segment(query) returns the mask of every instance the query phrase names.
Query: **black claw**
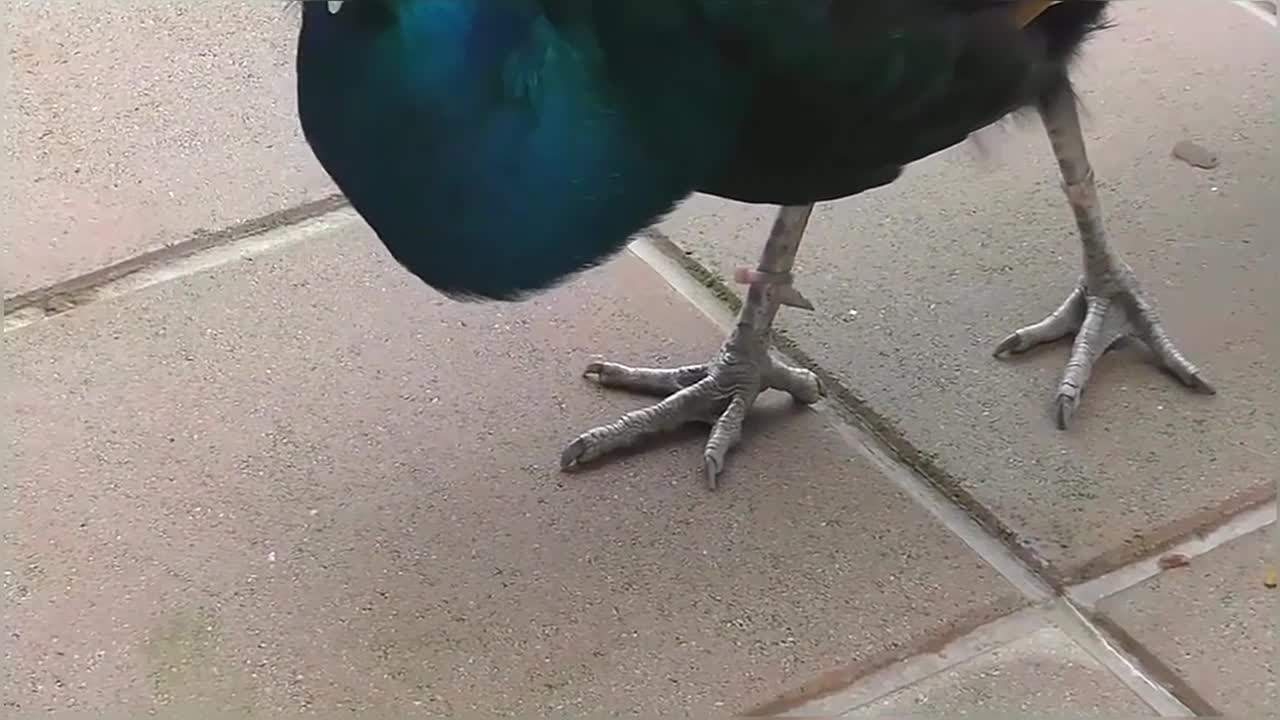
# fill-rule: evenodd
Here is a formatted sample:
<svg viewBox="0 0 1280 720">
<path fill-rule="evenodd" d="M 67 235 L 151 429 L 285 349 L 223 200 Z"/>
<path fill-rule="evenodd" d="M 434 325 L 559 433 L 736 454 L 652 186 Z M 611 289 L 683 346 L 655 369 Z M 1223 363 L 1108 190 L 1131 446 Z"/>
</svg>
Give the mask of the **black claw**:
<svg viewBox="0 0 1280 720">
<path fill-rule="evenodd" d="M 1191 375 L 1190 382 L 1187 383 L 1189 386 L 1198 392 L 1208 395 L 1216 395 L 1217 391 L 1215 387 L 1205 380 L 1199 374 Z"/>
<path fill-rule="evenodd" d="M 560 460 L 561 471 L 570 471 L 575 469 L 580 465 L 581 459 L 586 454 L 586 444 L 581 437 L 570 444 L 562 453 Z"/>
<path fill-rule="evenodd" d="M 1078 403 L 1076 398 L 1066 395 L 1059 395 L 1056 402 L 1056 422 L 1059 430 L 1064 431 L 1068 429 L 1073 418 L 1074 413 Z"/>
<path fill-rule="evenodd" d="M 601 362 L 590 362 L 583 372 L 583 377 L 598 381 L 602 376 L 604 368 L 604 364 Z"/>
<path fill-rule="evenodd" d="M 1021 343 L 1021 337 L 1019 333 L 1014 332 L 999 343 L 993 352 L 993 357 L 999 357 L 1006 352 L 1013 354 L 1017 354 L 1017 348 Z"/>
<path fill-rule="evenodd" d="M 714 491 L 718 489 L 718 479 L 719 475 L 722 470 L 721 465 L 714 457 L 707 455 L 704 459 L 705 482 L 709 490 Z"/>
</svg>

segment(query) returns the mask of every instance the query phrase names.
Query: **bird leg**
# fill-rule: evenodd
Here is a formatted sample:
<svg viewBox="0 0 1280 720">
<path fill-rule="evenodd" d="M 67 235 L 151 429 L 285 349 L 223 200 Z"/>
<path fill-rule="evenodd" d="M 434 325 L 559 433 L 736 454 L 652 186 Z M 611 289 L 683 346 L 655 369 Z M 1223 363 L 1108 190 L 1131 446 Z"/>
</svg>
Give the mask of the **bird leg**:
<svg viewBox="0 0 1280 720">
<path fill-rule="evenodd" d="M 591 363 L 583 374 L 604 386 L 666 397 L 655 405 L 629 412 L 615 422 L 589 430 L 578 437 L 562 452 L 561 467 L 567 470 L 636 444 L 642 439 L 695 421 L 712 425 L 704 451 L 705 480 L 710 489 L 716 489 L 728 452 L 739 442 L 746 414 L 760 393 L 771 388 L 788 392 L 799 403 L 812 404 L 823 396 L 822 385 L 814 373 L 777 362 L 768 353 L 771 324 L 781 304 L 812 308 L 790 285 L 790 272 L 813 205 L 781 207 L 755 272 L 738 273 L 750 286 L 736 325 L 711 363 L 671 369 L 637 368 L 606 362 Z"/>
<path fill-rule="evenodd" d="M 1075 333 L 1072 352 L 1059 385 L 1056 402 L 1057 426 L 1064 431 L 1070 423 L 1096 360 L 1122 338 L 1130 335 L 1144 342 L 1163 366 L 1188 387 L 1210 395 L 1216 391 L 1200 376 L 1200 371 L 1180 353 L 1164 329 L 1150 300 L 1146 297 L 1132 268 L 1108 245 L 1095 184 L 1077 112 L 1075 97 L 1066 83 L 1042 97 L 1037 107 L 1062 174 L 1064 190 L 1076 218 L 1083 250 L 1083 274 L 1068 298 L 1047 318 L 1009 334 L 995 349 L 996 357 L 1006 352 L 1017 354 Z"/>
</svg>

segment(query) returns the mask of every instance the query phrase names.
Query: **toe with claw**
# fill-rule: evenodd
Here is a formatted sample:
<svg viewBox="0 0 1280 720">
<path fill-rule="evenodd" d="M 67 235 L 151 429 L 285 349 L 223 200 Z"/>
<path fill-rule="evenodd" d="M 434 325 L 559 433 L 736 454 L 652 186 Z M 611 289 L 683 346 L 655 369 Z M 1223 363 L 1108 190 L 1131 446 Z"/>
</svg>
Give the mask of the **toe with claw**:
<svg viewBox="0 0 1280 720">
<path fill-rule="evenodd" d="M 651 395 L 666 395 L 663 400 L 654 405 L 627 413 L 614 422 L 587 431 L 572 442 L 561 455 L 561 469 L 571 470 L 616 451 L 634 446 L 645 438 L 694 422 L 706 423 L 712 426 L 704 451 L 704 478 L 709 489 L 716 489 L 728 454 L 740 439 L 746 415 L 763 389 L 777 389 L 790 393 L 797 402 L 811 405 L 823 396 L 822 384 L 812 372 L 791 367 L 773 360 L 762 347 L 744 348 L 741 336 L 736 335 L 727 341 L 718 358 L 710 364 L 668 369 L 638 368 L 607 362 L 590 363 L 584 375 L 603 386 Z"/>
</svg>

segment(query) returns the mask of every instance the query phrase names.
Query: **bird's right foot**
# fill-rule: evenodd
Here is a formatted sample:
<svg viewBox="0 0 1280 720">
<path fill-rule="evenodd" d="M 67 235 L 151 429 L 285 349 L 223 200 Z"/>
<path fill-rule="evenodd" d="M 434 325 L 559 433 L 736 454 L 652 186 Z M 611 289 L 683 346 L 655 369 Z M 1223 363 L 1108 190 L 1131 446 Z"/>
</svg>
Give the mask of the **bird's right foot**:
<svg viewBox="0 0 1280 720">
<path fill-rule="evenodd" d="M 789 392 L 797 402 L 810 405 L 823 396 L 822 382 L 812 372 L 783 364 L 773 359 L 764 348 L 735 333 L 726 341 L 716 359 L 708 364 L 669 369 L 631 367 L 609 362 L 593 362 L 583 374 L 603 386 L 666 397 L 657 404 L 627 413 L 613 423 L 597 427 L 582 434 L 565 449 L 561 457 L 561 469 L 573 469 L 613 452 L 636 445 L 641 439 L 694 422 L 706 423 L 713 426 L 704 450 L 704 476 L 709 489 L 716 489 L 728 452 L 739 442 L 746 414 L 762 391 L 771 388 Z"/>
</svg>

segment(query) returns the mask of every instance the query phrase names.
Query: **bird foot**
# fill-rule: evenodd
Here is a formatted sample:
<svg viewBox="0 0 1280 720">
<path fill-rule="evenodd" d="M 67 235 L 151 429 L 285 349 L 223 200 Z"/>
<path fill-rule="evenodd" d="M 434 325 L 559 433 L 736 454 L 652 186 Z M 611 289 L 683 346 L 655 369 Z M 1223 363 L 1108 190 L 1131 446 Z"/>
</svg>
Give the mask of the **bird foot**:
<svg viewBox="0 0 1280 720">
<path fill-rule="evenodd" d="M 603 386 L 666 397 L 657 404 L 627 413 L 615 422 L 597 427 L 582 434 L 565 449 L 561 457 L 562 470 L 571 470 L 616 451 L 631 447 L 646 437 L 673 430 L 687 423 L 702 422 L 712 426 L 704 451 L 704 478 L 709 489 L 715 490 L 729 452 L 740 440 L 746 414 L 761 392 L 770 388 L 788 392 L 798 403 L 809 404 L 817 402 L 824 394 L 820 379 L 810 371 L 792 367 L 773 360 L 764 348 L 749 348 L 734 335 L 727 340 L 716 359 L 708 364 L 668 369 L 631 367 L 609 362 L 593 362 L 586 369 L 583 375 Z"/>
<path fill-rule="evenodd" d="M 1072 352 L 1062 377 L 1055 402 L 1057 428 L 1064 430 L 1068 428 L 1081 400 L 1082 394 L 1097 359 L 1123 338 L 1134 337 L 1150 348 L 1161 365 L 1186 386 L 1204 394 L 1216 394 L 1214 388 L 1201 377 L 1200 370 L 1183 356 L 1167 335 L 1152 304 L 1147 301 L 1132 271 L 1117 259 L 1118 272 L 1099 273 L 1101 280 L 1094 282 L 1086 275 L 1059 308 L 1043 320 L 1015 331 L 998 344 L 993 354 L 998 357 L 1004 353 L 1021 354 L 1039 345 L 1053 342 L 1070 334 L 1075 334 Z"/>
</svg>

